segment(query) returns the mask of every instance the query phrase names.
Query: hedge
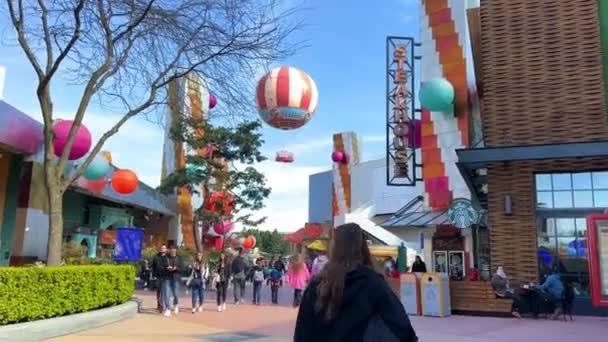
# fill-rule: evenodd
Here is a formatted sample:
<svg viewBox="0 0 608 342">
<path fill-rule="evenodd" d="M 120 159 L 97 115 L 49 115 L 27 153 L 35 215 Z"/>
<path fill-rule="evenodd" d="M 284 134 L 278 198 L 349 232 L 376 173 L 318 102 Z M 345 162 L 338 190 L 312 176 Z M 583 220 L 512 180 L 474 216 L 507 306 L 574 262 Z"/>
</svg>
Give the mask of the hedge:
<svg viewBox="0 0 608 342">
<path fill-rule="evenodd" d="M 135 282 L 135 268 L 131 265 L 87 265 L 85 266 L 76 266 L 0 268 L 0 325 L 14 323 L 30 321 L 79 313 L 124 303 L 130 300 L 134 292 Z"/>
</svg>

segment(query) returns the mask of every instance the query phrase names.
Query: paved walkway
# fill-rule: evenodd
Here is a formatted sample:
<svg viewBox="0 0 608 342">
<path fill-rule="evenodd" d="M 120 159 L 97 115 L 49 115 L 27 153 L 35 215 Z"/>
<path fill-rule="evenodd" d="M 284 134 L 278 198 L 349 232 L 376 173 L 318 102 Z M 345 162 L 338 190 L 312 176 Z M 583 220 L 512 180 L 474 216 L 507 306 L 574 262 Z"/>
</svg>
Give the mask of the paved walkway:
<svg viewBox="0 0 608 342">
<path fill-rule="evenodd" d="M 184 294 L 180 300 L 183 304 L 182 311 L 179 315 L 166 318 L 154 313 L 155 297 L 151 292 L 141 292 L 137 295 L 143 299 L 146 312 L 126 321 L 74 335 L 53 339 L 54 342 L 137 341 L 153 342 L 158 341 L 186 342 L 195 341 L 243 341 L 264 342 L 291 341 L 296 318 L 297 311 L 289 306 L 292 291 L 284 287 L 280 294 L 281 305 L 275 306 L 268 304 L 257 306 L 249 304 L 236 306 L 229 303 L 233 295 L 230 291 L 227 312 L 217 313 L 214 301 L 215 292 L 209 292 L 206 301 L 206 312 L 190 314 L 190 298 Z M 570 322 L 524 319 L 520 320 L 514 319 L 460 316 L 444 318 L 411 317 L 412 323 L 422 342 L 480 342 L 484 341 L 503 342 L 553 342 L 602 341 L 608 336 L 608 318 L 575 317 L 575 322 Z M 267 302 L 268 294 L 264 292 L 263 301 Z M 246 298 L 251 299 L 249 291 Z"/>
</svg>

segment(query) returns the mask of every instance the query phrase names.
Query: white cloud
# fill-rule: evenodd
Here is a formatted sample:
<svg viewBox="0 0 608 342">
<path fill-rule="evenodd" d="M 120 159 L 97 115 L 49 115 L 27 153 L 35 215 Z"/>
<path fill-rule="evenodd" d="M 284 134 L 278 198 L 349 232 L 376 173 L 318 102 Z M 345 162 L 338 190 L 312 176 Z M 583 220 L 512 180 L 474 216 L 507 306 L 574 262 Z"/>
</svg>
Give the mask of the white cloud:
<svg viewBox="0 0 608 342">
<path fill-rule="evenodd" d="M 295 143 L 284 146 L 280 148 L 275 148 L 272 150 L 285 150 L 296 153 L 305 153 L 315 151 L 326 148 L 330 147 L 334 144 L 332 138 L 319 138 L 307 139 L 307 141 L 300 143 Z M 362 143 L 372 144 L 375 143 L 386 142 L 386 135 L 364 135 L 360 137 Z"/>
</svg>

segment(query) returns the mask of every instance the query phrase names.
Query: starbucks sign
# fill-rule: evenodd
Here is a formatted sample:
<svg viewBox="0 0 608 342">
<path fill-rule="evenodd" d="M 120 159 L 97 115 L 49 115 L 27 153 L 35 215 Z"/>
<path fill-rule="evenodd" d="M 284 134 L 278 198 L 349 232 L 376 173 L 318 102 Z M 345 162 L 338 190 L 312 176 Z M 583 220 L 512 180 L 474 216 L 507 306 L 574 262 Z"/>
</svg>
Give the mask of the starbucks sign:
<svg viewBox="0 0 608 342">
<path fill-rule="evenodd" d="M 464 198 L 458 198 L 453 200 L 447 212 L 448 220 L 453 226 L 460 228 L 467 228 L 474 224 L 478 222 L 480 214 L 473 206 L 472 202 L 468 199 Z"/>
</svg>

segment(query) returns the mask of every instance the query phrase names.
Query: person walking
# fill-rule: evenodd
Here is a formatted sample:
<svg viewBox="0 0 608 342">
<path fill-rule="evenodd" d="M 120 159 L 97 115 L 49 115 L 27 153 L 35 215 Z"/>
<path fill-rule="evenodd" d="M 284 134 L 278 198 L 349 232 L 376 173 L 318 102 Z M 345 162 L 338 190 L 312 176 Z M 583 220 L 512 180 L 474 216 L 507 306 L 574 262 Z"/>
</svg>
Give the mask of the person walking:
<svg viewBox="0 0 608 342">
<path fill-rule="evenodd" d="M 244 252 L 243 248 L 238 248 L 238 254 L 232 262 L 231 267 L 231 271 L 233 278 L 233 287 L 234 301 L 236 305 L 242 304 L 245 290 L 245 283 L 247 275 L 247 264 L 243 256 Z"/>
<path fill-rule="evenodd" d="M 401 302 L 389 287 L 382 275 L 374 270 L 370 252 L 362 230 L 357 224 L 349 223 L 337 227 L 334 232 L 333 243 L 329 255 L 329 261 L 317 277 L 313 278 L 305 292 L 299 310 L 294 335 L 294 342 L 323 341 L 339 342 L 388 341 L 416 342 L 418 339 Z"/>
<path fill-rule="evenodd" d="M 282 283 L 283 273 L 279 269 L 278 260 L 271 266 L 268 279 L 267 284 L 271 289 L 271 300 L 272 304 L 278 304 L 278 292 L 280 287 L 282 287 Z"/>
<path fill-rule="evenodd" d="M 297 255 L 294 260 L 287 274 L 287 281 L 294 290 L 293 307 L 299 307 L 301 300 L 303 291 L 306 286 L 306 284 L 310 278 L 310 274 L 308 268 L 303 259 L 302 255 Z"/>
<path fill-rule="evenodd" d="M 256 260 L 256 265 L 252 268 L 253 296 L 253 305 L 261 305 L 261 288 L 265 278 L 264 273 L 263 261 L 261 257 Z"/>
<path fill-rule="evenodd" d="M 179 284 L 181 281 L 181 272 L 179 268 L 179 262 L 177 254 L 177 247 L 173 245 L 170 249 L 168 259 L 169 265 L 168 270 L 170 275 L 169 280 L 169 289 L 167 292 L 168 297 L 173 296 L 173 311 L 176 316 L 179 312 Z"/>
<path fill-rule="evenodd" d="M 166 268 L 168 267 L 167 252 L 167 247 L 163 244 L 159 249 L 157 254 L 153 257 L 151 265 L 152 275 L 155 280 L 156 293 L 157 303 L 157 310 L 161 313 L 165 311 L 163 294 L 164 292 L 163 281 L 166 277 L 168 272 Z"/>
<path fill-rule="evenodd" d="M 217 300 L 218 312 L 223 312 L 226 308 L 226 293 L 230 276 L 230 265 L 225 254 L 220 254 L 218 263 L 215 275 L 215 281 Z"/>
<path fill-rule="evenodd" d="M 204 296 L 204 292 L 206 280 L 208 278 L 209 270 L 207 263 L 204 260 L 202 252 L 198 252 L 192 265 L 191 266 L 191 273 L 189 279 L 188 277 L 187 286 L 191 288 L 192 298 L 192 313 L 199 312 L 203 311 Z"/>
</svg>

